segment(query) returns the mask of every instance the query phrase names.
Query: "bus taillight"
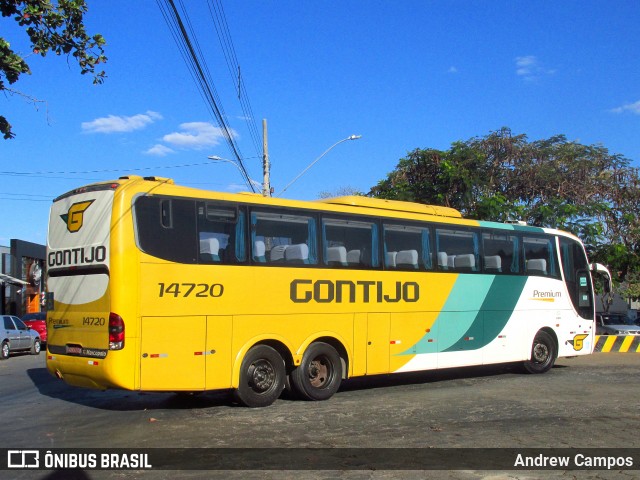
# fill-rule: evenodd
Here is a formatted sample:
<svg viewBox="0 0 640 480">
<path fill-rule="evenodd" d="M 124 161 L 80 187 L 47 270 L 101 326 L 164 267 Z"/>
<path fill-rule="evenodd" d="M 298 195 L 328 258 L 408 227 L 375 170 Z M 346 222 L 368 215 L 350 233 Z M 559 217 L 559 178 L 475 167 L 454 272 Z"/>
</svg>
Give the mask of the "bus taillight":
<svg viewBox="0 0 640 480">
<path fill-rule="evenodd" d="M 119 350 L 124 347 L 125 329 L 125 325 L 123 319 L 118 315 L 112 312 L 111 311 L 109 318 L 109 350 Z"/>
</svg>

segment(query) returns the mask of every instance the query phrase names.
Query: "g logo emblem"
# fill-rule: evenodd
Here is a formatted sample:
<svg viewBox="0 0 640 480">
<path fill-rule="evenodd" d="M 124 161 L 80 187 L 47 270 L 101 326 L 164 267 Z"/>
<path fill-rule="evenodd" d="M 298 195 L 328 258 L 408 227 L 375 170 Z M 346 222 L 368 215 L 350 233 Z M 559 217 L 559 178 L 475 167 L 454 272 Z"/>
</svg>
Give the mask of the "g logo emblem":
<svg viewBox="0 0 640 480">
<path fill-rule="evenodd" d="M 572 344 L 575 351 L 579 351 L 583 349 L 584 343 L 584 339 L 585 339 L 589 336 L 586 334 L 577 334 L 573 339 L 573 341 L 568 341 Z"/>
<path fill-rule="evenodd" d="M 67 214 L 61 215 L 62 220 L 66 223 L 68 231 L 72 233 L 78 232 L 83 226 L 83 221 L 84 213 L 89 207 L 93 202 L 95 200 L 85 201 L 76 203 L 71 206 L 68 211 Z"/>
</svg>

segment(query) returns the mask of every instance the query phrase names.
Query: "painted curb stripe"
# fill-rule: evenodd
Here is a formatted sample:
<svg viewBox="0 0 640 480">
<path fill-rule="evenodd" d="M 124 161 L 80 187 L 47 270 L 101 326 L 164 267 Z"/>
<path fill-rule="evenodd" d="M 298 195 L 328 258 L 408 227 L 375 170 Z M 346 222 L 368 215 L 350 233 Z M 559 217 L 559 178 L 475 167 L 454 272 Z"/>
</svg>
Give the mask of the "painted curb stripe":
<svg viewBox="0 0 640 480">
<path fill-rule="evenodd" d="M 628 353 L 640 353 L 640 336 L 625 336 L 603 335 L 597 335 L 595 338 L 596 343 L 594 349 L 594 353 L 607 353 L 611 352 Z"/>
</svg>

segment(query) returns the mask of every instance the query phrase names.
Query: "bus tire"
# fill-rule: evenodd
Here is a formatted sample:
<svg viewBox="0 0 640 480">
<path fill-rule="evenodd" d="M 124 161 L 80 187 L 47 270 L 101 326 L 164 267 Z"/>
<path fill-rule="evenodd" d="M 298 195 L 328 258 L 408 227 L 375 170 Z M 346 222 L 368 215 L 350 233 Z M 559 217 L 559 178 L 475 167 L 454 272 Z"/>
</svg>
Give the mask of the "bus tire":
<svg viewBox="0 0 640 480">
<path fill-rule="evenodd" d="M 242 405 L 253 408 L 270 406 L 278 398 L 284 389 L 286 373 L 284 361 L 279 353 L 271 347 L 266 345 L 256 345 L 249 350 L 242 361 L 239 386 L 234 393 L 235 399 Z"/>
<path fill-rule="evenodd" d="M 557 346 L 552 336 L 546 332 L 542 331 L 539 331 L 534 338 L 532 347 L 530 360 L 524 362 L 524 367 L 527 372 L 534 374 L 544 373 L 551 369 L 553 366 L 557 357 Z"/>
<path fill-rule="evenodd" d="M 301 364 L 291 372 L 290 378 L 294 391 L 303 399 L 316 401 L 329 399 L 338 389 L 341 383 L 342 377 L 342 365 L 340 357 L 336 350 L 331 345 L 322 342 L 318 342 L 310 345 L 304 354 Z"/>
</svg>

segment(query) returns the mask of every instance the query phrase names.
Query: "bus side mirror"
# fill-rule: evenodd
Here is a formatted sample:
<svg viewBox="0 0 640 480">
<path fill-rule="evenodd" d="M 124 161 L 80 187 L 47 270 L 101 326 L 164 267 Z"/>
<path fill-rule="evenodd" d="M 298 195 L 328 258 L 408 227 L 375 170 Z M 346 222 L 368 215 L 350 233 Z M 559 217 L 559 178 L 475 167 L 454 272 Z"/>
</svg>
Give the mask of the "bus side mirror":
<svg viewBox="0 0 640 480">
<path fill-rule="evenodd" d="M 605 293 L 609 293 L 613 290 L 612 285 L 612 278 L 611 274 L 607 268 L 603 265 L 598 263 L 594 263 L 590 265 L 590 270 L 595 273 L 597 273 L 604 277 L 604 281 L 603 285 Z"/>
</svg>

